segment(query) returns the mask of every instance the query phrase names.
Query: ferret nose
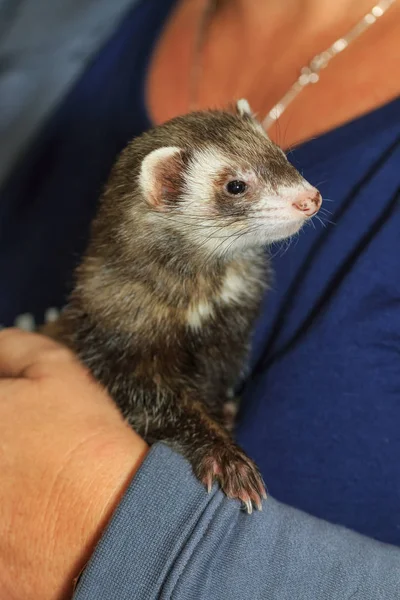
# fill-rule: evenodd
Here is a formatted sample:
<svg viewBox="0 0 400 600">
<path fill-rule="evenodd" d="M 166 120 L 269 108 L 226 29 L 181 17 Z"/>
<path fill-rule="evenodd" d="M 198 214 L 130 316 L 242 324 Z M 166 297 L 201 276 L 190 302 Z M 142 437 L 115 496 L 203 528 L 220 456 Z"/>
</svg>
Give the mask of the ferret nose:
<svg viewBox="0 0 400 600">
<path fill-rule="evenodd" d="M 307 216 L 312 216 L 317 213 L 322 203 L 322 198 L 320 194 L 317 189 L 314 188 L 301 192 L 293 203 L 293 207 L 302 212 Z"/>
</svg>

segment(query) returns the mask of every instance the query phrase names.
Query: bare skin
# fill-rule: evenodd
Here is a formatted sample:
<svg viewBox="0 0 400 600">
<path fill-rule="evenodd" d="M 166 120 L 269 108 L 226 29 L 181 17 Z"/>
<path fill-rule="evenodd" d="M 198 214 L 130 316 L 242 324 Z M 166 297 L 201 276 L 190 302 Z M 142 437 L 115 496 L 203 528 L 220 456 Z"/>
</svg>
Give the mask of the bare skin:
<svg viewBox="0 0 400 600">
<path fill-rule="evenodd" d="M 203 66 L 197 101 L 197 108 L 224 107 L 235 98 L 246 97 L 255 111 L 262 117 L 276 103 L 294 82 L 302 66 L 306 65 L 314 55 L 322 51 L 359 21 L 373 6 L 373 0 L 340 0 L 340 2 L 292 0 L 290 10 L 285 3 L 272 0 L 261 2 L 242 0 L 231 0 L 223 3 L 209 29 L 203 53 Z M 400 62 L 400 46 L 397 41 L 400 24 L 400 3 L 389 8 L 388 13 L 332 62 L 322 74 L 319 84 L 308 86 L 270 131 L 270 136 L 284 147 L 289 147 L 325 132 L 389 102 L 400 93 L 400 80 L 396 75 Z M 189 76 L 193 55 L 192 49 L 200 17 L 205 4 L 204 0 L 180 1 L 172 15 L 153 54 L 148 79 L 147 96 L 149 112 L 156 124 L 189 110 Z"/>
<path fill-rule="evenodd" d="M 144 441 L 131 430 L 122 419 L 114 404 L 69 351 L 44 337 L 14 330 L 0 331 L 0 469 L 1 475 L 0 498 L 0 598 L 10 600 L 64 600 L 71 598 L 74 582 L 90 556 L 99 537 L 130 480 L 140 465 L 148 449 Z"/>
</svg>

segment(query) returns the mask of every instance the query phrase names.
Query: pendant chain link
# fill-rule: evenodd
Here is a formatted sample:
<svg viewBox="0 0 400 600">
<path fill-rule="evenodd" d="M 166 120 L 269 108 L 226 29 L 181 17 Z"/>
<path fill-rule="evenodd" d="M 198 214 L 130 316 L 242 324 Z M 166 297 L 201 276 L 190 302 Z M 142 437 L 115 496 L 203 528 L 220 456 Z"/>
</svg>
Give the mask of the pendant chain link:
<svg viewBox="0 0 400 600">
<path fill-rule="evenodd" d="M 390 7 L 397 0 L 380 0 L 346 35 L 338 39 L 327 49 L 313 57 L 309 64 L 301 69 L 297 80 L 262 120 L 263 127 L 267 131 L 279 118 L 306 86 L 317 83 L 320 77 L 320 71 L 326 68 L 332 59 L 347 48 L 352 42 L 360 36 L 383 16 Z M 195 110 L 199 82 L 201 75 L 201 57 L 207 29 L 212 18 L 218 6 L 218 0 L 210 0 L 203 12 L 195 45 L 190 81 L 190 109 Z"/>
</svg>

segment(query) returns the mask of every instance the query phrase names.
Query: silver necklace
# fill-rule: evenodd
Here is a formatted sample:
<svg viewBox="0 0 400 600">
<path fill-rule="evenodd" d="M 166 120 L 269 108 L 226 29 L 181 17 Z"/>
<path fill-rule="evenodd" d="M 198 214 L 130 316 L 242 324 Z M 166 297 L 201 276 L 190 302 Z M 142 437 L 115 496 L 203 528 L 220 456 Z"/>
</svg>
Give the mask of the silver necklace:
<svg viewBox="0 0 400 600">
<path fill-rule="evenodd" d="M 380 0 L 346 35 L 338 39 L 327 49 L 313 57 L 309 64 L 301 69 L 297 80 L 269 112 L 262 121 L 263 128 L 268 131 L 272 125 L 276 122 L 287 108 L 307 85 L 317 83 L 319 79 L 319 74 L 322 69 L 326 68 L 331 60 L 345 49 L 357 38 L 373 25 L 390 7 L 397 0 Z M 196 42 L 194 52 L 196 58 L 193 62 L 190 85 L 191 110 L 195 107 L 195 99 L 197 95 L 197 89 L 201 71 L 201 54 L 207 27 L 218 6 L 218 0 L 211 0 L 207 5 L 202 17 Z"/>
</svg>

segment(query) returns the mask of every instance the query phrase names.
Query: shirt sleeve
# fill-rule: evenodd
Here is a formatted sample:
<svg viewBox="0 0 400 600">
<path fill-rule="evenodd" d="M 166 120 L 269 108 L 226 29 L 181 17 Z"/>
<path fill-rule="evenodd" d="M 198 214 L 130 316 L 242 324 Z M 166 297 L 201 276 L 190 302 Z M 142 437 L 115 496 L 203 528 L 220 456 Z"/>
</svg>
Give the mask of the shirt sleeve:
<svg viewBox="0 0 400 600">
<path fill-rule="evenodd" d="M 344 528 L 332 525 L 281 504 L 271 498 L 265 500 L 262 512 L 244 513 L 238 501 L 227 499 L 216 484 L 209 495 L 195 477 L 187 461 L 163 444 L 155 444 L 150 451 L 123 498 L 77 585 L 73 600 L 167 600 L 242 600 L 247 599 L 290 600 L 384 600 L 400 598 L 400 549 L 363 537 Z"/>
</svg>

